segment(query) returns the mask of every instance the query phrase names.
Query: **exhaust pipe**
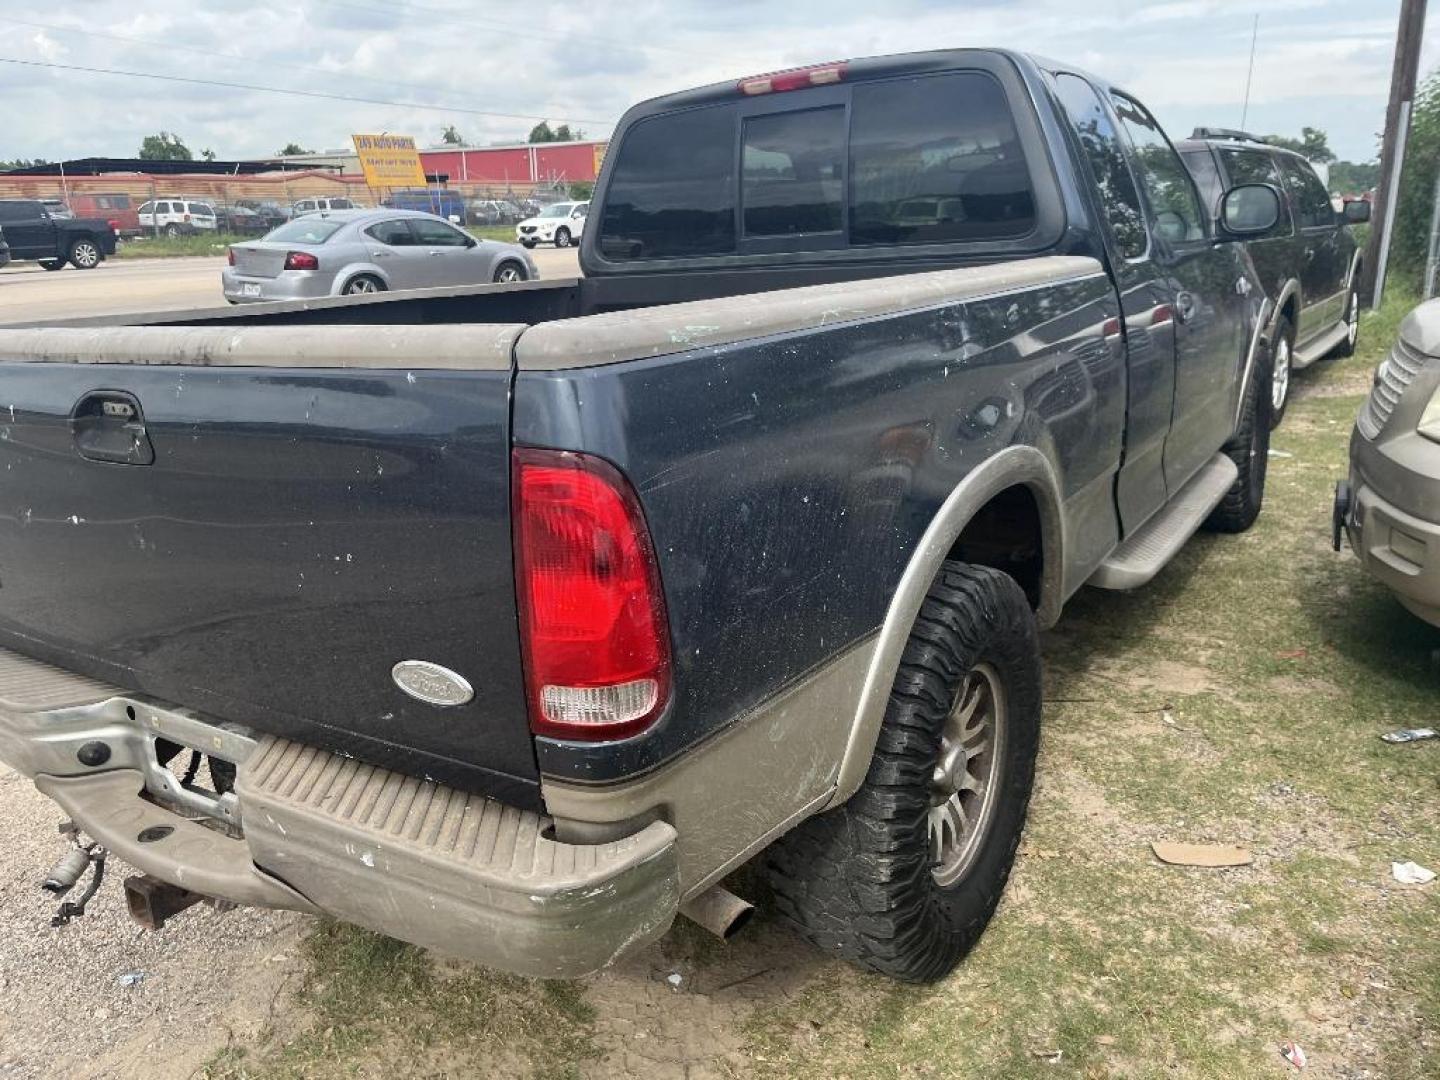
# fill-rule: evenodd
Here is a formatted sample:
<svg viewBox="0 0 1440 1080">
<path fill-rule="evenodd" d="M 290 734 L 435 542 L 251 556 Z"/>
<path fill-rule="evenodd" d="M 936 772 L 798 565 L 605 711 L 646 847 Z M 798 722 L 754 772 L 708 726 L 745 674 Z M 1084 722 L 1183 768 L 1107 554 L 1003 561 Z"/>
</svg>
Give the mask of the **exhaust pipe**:
<svg viewBox="0 0 1440 1080">
<path fill-rule="evenodd" d="M 679 912 L 722 940 L 729 940 L 748 923 L 754 912 L 754 906 L 721 886 L 715 885 L 679 905 Z"/>
</svg>

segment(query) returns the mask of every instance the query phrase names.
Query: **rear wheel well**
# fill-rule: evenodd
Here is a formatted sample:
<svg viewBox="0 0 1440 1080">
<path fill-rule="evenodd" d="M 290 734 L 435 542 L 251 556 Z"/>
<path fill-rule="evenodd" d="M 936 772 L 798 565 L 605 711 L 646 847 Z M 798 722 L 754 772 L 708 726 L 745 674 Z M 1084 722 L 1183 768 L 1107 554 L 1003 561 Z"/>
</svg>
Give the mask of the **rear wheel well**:
<svg viewBox="0 0 1440 1080">
<path fill-rule="evenodd" d="M 1034 494 L 1027 485 L 1019 484 L 998 492 L 970 519 L 950 550 L 948 558 L 975 565 L 989 566 L 1007 574 L 1019 584 L 1032 608 L 1038 608 L 1041 601 L 1044 576 L 1044 537 L 1040 509 Z"/>
</svg>

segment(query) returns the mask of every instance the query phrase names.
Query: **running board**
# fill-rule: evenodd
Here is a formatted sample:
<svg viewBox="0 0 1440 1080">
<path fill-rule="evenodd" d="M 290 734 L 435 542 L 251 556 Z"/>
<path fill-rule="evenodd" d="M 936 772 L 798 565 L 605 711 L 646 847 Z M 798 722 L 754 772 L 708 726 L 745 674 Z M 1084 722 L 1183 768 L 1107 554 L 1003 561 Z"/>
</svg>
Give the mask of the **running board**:
<svg viewBox="0 0 1440 1080">
<path fill-rule="evenodd" d="M 1295 347 L 1292 356 L 1292 367 L 1303 368 L 1321 359 L 1344 341 L 1348 333 L 1348 324 L 1342 321 L 1330 330 L 1302 347 Z"/>
<path fill-rule="evenodd" d="M 1238 471 L 1234 462 L 1223 453 L 1217 453 L 1171 500 L 1138 530 L 1124 541 L 1100 566 L 1088 580 L 1088 584 L 1100 588 L 1116 590 L 1135 589 L 1149 582 L 1174 556 L 1219 503 L 1237 479 Z"/>
</svg>

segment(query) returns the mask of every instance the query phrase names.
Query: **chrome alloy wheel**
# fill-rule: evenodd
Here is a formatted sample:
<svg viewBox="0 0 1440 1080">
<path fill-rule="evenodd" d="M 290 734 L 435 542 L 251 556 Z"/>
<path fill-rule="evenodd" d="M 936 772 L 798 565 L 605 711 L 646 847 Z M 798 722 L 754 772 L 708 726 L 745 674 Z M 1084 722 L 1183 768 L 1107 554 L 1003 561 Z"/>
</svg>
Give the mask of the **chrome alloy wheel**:
<svg viewBox="0 0 1440 1080">
<path fill-rule="evenodd" d="M 1272 377 L 1272 415 L 1280 413 L 1286 403 L 1292 367 L 1291 348 L 1288 339 L 1282 337 L 1276 344 Z"/>
<path fill-rule="evenodd" d="M 968 873 L 992 826 L 998 799 L 1000 764 L 1004 757 L 1007 721 L 1006 700 L 998 673 L 991 665 L 981 663 L 964 677 L 943 729 L 939 757 L 932 775 L 928 824 L 933 878 L 942 887 L 954 884 Z"/>
</svg>

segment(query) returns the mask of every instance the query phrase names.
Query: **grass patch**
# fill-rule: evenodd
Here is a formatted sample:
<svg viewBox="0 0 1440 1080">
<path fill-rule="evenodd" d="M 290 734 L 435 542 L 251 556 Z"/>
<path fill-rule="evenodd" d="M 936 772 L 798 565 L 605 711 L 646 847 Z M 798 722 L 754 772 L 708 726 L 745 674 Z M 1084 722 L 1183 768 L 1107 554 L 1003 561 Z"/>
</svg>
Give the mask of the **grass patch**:
<svg viewBox="0 0 1440 1080">
<path fill-rule="evenodd" d="M 516 232 L 514 226 L 479 226 L 473 225 L 466 227 L 467 231 L 478 239 L 485 239 L 510 243 L 516 243 Z"/>
<path fill-rule="evenodd" d="M 223 255 L 230 244 L 256 240 L 257 236 L 241 236 L 222 233 L 209 233 L 189 236 L 169 237 L 144 237 L 124 241 L 118 245 L 114 258 L 121 259 L 217 256 Z"/>
</svg>

